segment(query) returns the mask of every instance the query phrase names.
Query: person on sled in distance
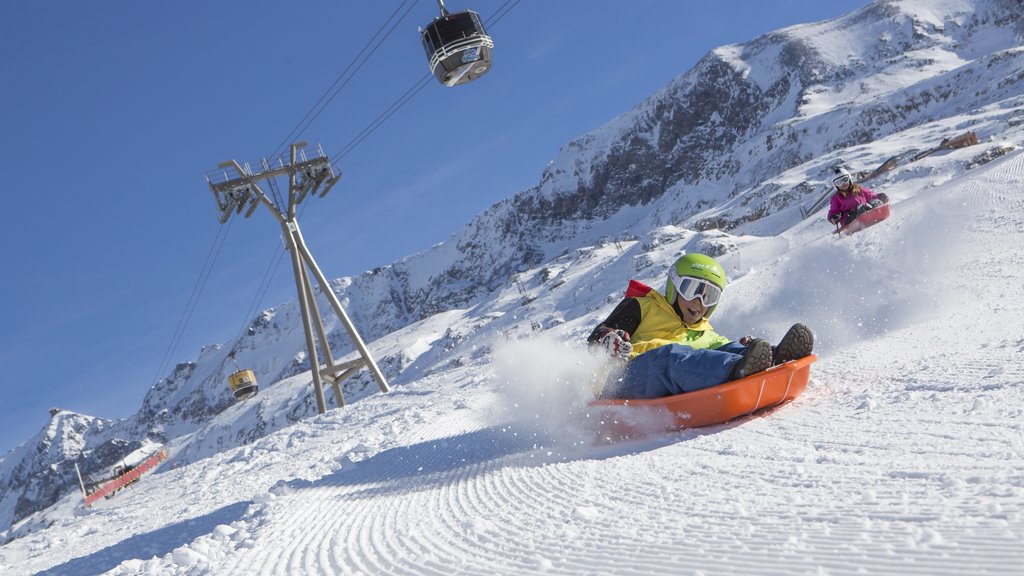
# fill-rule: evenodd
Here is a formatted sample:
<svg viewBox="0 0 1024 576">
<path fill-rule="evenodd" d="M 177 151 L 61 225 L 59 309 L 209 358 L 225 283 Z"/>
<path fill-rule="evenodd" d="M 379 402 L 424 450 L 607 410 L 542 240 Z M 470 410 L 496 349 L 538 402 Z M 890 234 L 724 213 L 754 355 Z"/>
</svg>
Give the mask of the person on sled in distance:
<svg viewBox="0 0 1024 576">
<path fill-rule="evenodd" d="M 615 371 L 599 396 L 604 399 L 649 399 L 699 390 L 755 374 L 776 365 L 809 355 L 813 348 L 813 334 L 807 326 L 800 324 L 793 325 L 776 347 L 759 338 L 746 338 L 734 342 L 714 332 L 708 318 L 717 307 L 726 284 L 725 272 L 717 261 L 706 255 L 694 253 L 679 258 L 670 269 L 664 295 L 634 280 L 627 294 L 606 319 L 595 328 L 587 339 L 589 345 L 602 347 L 612 357 L 625 363 L 622 371 Z"/>
<path fill-rule="evenodd" d="M 839 226 L 845 226 L 867 211 L 888 202 L 888 197 L 884 194 L 877 194 L 871 190 L 854 182 L 851 173 L 843 167 L 835 169 L 837 175 L 832 181 L 836 189 L 830 200 L 830 208 L 827 215 L 828 221 Z"/>
</svg>

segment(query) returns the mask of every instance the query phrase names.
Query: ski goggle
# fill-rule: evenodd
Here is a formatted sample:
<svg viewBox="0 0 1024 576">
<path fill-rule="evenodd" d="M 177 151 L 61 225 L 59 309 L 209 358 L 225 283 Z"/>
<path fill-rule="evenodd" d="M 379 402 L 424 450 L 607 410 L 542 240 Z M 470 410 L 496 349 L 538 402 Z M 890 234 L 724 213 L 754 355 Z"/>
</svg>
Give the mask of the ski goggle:
<svg viewBox="0 0 1024 576">
<path fill-rule="evenodd" d="M 689 301 L 699 298 L 705 307 L 709 308 L 716 305 L 721 297 L 722 291 L 719 287 L 706 280 L 698 278 L 686 276 L 679 277 L 673 274 L 673 284 L 678 295 Z"/>
<path fill-rule="evenodd" d="M 846 184 L 852 183 L 852 179 L 850 175 L 844 174 L 833 179 L 834 186 L 838 188 Z"/>
</svg>

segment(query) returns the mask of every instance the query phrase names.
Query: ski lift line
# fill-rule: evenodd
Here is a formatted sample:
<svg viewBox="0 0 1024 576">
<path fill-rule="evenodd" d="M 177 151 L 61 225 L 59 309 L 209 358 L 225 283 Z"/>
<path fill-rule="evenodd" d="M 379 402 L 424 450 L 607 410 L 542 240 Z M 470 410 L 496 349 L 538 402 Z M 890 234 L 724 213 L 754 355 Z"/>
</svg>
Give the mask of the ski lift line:
<svg viewBox="0 0 1024 576">
<path fill-rule="evenodd" d="M 211 246 L 188 300 L 166 350 L 152 381 L 154 385 L 158 382 L 161 376 L 165 371 L 182 337 L 204 287 L 230 230 L 231 225 L 226 227 L 220 226 Z"/>
<path fill-rule="evenodd" d="M 177 339 L 173 344 L 169 357 L 173 357 L 173 353 L 175 352 L 185 328 L 189 323 L 194 312 L 200 296 L 204 290 L 205 286 L 209 279 L 213 268 L 213 262 L 219 254 L 224 242 L 222 241 L 216 248 L 216 253 L 214 257 L 206 271 L 205 275 L 201 276 L 197 294 L 195 299 L 191 306 L 186 308 L 187 313 L 183 323 L 181 332 L 179 334 Z M 162 368 L 166 369 L 166 365 Z M 226 233 L 224 237 L 226 240 Z"/>
<path fill-rule="evenodd" d="M 411 11 L 415 4 L 408 0 L 404 0 L 388 18 L 326 91 L 320 97 L 299 123 L 277 147 L 275 153 L 282 151 L 294 140 L 300 137 L 305 130 L 310 126 L 337 95 L 352 79 L 355 75 Z M 381 33 L 407 3 L 409 4 L 404 13 L 394 23 L 384 36 L 377 40 Z M 376 39 L 376 44 L 364 58 L 363 55 Z M 348 78 L 341 82 L 347 73 Z M 359 62 L 355 69 L 350 69 Z"/>
<path fill-rule="evenodd" d="M 349 79 L 350 80 L 359 69 L 361 69 L 372 55 L 397 27 L 400 22 L 405 18 L 411 10 L 413 6 L 410 6 L 402 16 L 402 19 L 396 22 L 383 38 L 381 38 L 373 49 L 363 60 L 353 72 Z M 310 120 L 310 123 L 316 118 L 337 95 L 341 88 L 340 86 L 331 96 L 321 109 L 321 110 L 317 112 L 313 119 Z M 349 83 L 347 80 L 345 84 Z"/>
<path fill-rule="evenodd" d="M 288 141 L 299 136 L 319 115 L 394 30 L 397 26 L 410 12 L 414 3 L 410 0 L 403 0 L 367 42 L 356 56 L 304 116 L 302 119 L 277 148 L 272 156 L 279 156 Z M 153 384 L 157 383 L 167 367 L 184 333 L 212 270 L 215 262 L 230 230 L 230 223 L 227 228 L 219 227 L 218 233 L 213 241 L 209 252 L 181 316 L 155 375 L 153 379 Z M 264 277 L 265 281 L 262 289 L 262 293 L 258 292 L 251 307 L 244 320 L 240 335 L 244 332 L 252 313 L 259 305 L 269 288 L 270 281 L 280 262 L 281 249 L 278 248 Z M 360 63 L 340 86 L 338 85 L 381 33 L 395 17 L 407 5 L 405 11 Z"/>
<path fill-rule="evenodd" d="M 282 246 L 278 246 L 273 255 L 262 278 L 257 290 L 257 295 L 249 309 L 246 312 L 236 341 L 242 337 L 246 331 L 250 322 L 249 319 L 253 317 L 260 308 L 280 264 L 284 251 Z"/>
<path fill-rule="evenodd" d="M 512 10 L 521 0 L 506 0 L 489 19 L 484 22 L 487 27 L 491 28 Z"/>
<path fill-rule="evenodd" d="M 272 280 L 276 275 L 282 260 L 285 253 L 284 243 L 278 245 L 257 290 L 257 294 L 243 319 L 242 324 L 234 341 L 236 344 L 245 333 L 248 327 L 249 319 L 259 310 L 266 295 L 269 290 Z M 299 216 L 301 217 L 309 204 L 302 204 L 299 208 Z"/>
<path fill-rule="evenodd" d="M 373 49 L 352 73 L 346 81 L 335 89 L 334 88 L 348 70 L 358 60 L 359 55 L 353 61 L 325 93 L 310 110 L 299 124 L 277 148 L 274 153 L 279 152 L 291 139 L 300 136 L 312 123 L 365 63 L 368 59 L 395 29 L 400 22 L 408 15 L 412 8 L 411 4 L 398 20 L 392 26 L 384 37 L 379 40 Z M 332 159 L 332 163 L 336 162 L 345 156 L 386 120 L 410 99 L 403 95 L 390 106 L 389 110 L 401 101 L 395 109 L 390 112 L 383 113 L 366 128 L 355 137 Z M 493 27 L 513 9 L 518 5 L 521 0 L 506 0 L 489 19 L 485 21 L 486 25 Z M 395 14 L 405 5 L 404 1 L 381 27 L 360 53 L 362 54 L 373 40 L 388 23 L 393 19 Z M 323 102 L 319 110 L 315 112 L 312 118 L 308 116 Z M 322 101 L 333 88 L 333 92 L 326 102 Z M 415 91 L 422 90 L 422 86 Z M 424 85 L 429 82 L 424 81 Z"/>
<path fill-rule="evenodd" d="M 283 242 L 277 246 L 258 288 L 255 298 L 243 318 L 242 324 L 234 341 L 236 344 L 245 333 L 248 327 L 249 321 L 261 306 L 266 297 L 273 279 L 276 275 L 285 252 Z M 309 204 L 302 204 L 299 208 L 299 216 L 301 217 Z"/>
<path fill-rule="evenodd" d="M 284 147 L 290 140 L 299 137 L 319 116 L 361 68 L 412 10 L 413 4 L 408 0 L 403 0 L 349 64 L 307 112 L 271 156 L 280 155 Z M 177 347 L 212 270 L 212 264 L 216 259 L 230 229 L 230 224 L 222 238 L 219 232 L 193 290 L 194 297 L 190 298 L 171 342 L 154 379 L 154 383 L 158 381 Z M 419 80 L 387 109 L 350 141 L 332 161 L 337 162 L 349 153 L 426 86 L 432 76 L 428 74 Z M 236 341 L 244 334 L 250 318 L 265 297 L 274 275 L 279 267 L 283 250 L 277 247 L 251 306 L 244 319 Z M 492 26 L 509 13 L 522 0 L 506 0 L 486 22 Z M 368 54 L 362 56 L 406 4 L 410 4 Z M 347 73 L 349 77 L 343 81 Z"/>
<path fill-rule="evenodd" d="M 364 140 L 414 96 L 428 84 L 433 74 L 427 74 L 401 96 L 338 152 L 331 159 L 332 164 L 337 163 Z M 506 0 L 486 22 L 487 26 L 492 27 L 503 18 L 514 8 L 518 5 L 521 0 Z"/>
<path fill-rule="evenodd" d="M 319 116 L 327 106 L 348 83 L 411 11 L 414 4 L 409 0 L 403 0 L 342 72 L 279 145 L 272 156 L 283 154 L 283 149 L 294 139 L 299 137 Z M 283 254 L 283 248 L 279 245 L 273 255 L 252 303 L 243 319 L 236 341 L 245 333 L 251 317 L 259 308 L 279 267 Z M 383 37 L 377 40 L 391 21 L 395 22 Z M 408 3 L 408 6 L 396 21 L 396 16 Z M 376 39 L 376 44 L 368 54 L 364 55 Z M 276 187 L 272 187 L 272 191 L 276 193 Z M 342 82 L 347 73 L 348 77 Z"/>
<path fill-rule="evenodd" d="M 343 147 L 331 160 L 332 164 L 338 162 L 355 148 L 424 88 L 434 76 L 431 74 L 426 74 L 415 83 L 383 112 L 377 116 L 374 120 Z"/>
<path fill-rule="evenodd" d="M 216 254 L 219 254 L 218 243 L 221 239 L 222 233 L 226 238 L 226 231 L 220 227 L 198 277 L 177 325 L 174 331 L 152 381 L 154 385 L 158 382 L 162 374 L 164 374 L 171 359 L 184 332 L 188 320 L 191 316 L 191 310 L 198 300 L 198 294 L 204 284 L 203 277 L 208 274 L 212 267 L 211 259 L 216 260 Z"/>
<path fill-rule="evenodd" d="M 368 126 L 363 132 L 355 138 L 340 152 L 336 156 L 336 162 L 340 160 L 351 152 L 363 141 L 368 137 L 388 119 L 397 112 L 406 103 L 422 89 L 431 83 L 432 75 L 426 75 L 422 82 L 409 97 L 404 100 L 399 106 L 381 115 L 375 125 Z"/>
<path fill-rule="evenodd" d="M 283 245 L 279 245 L 275 250 L 257 290 L 257 293 L 250 307 L 246 312 L 241 326 L 234 341 L 236 344 L 246 332 L 249 324 L 250 320 L 260 307 L 268 292 L 273 278 L 275 277 L 284 253 Z"/>
<path fill-rule="evenodd" d="M 340 151 L 332 157 L 331 162 L 336 163 L 351 152 L 355 147 L 378 128 L 424 87 L 430 82 L 431 75 L 427 74 L 419 79 L 409 88 L 394 102 L 358 133 L 346 144 L 342 147 Z"/>
<path fill-rule="evenodd" d="M 354 70 L 347 80 L 337 89 L 326 103 L 324 100 L 345 76 L 352 67 L 369 47 L 374 40 L 379 36 L 381 32 L 409 0 L 403 0 L 403 1 L 367 42 L 356 56 L 335 80 L 332 84 L 320 97 L 303 118 L 275 150 L 275 153 L 281 151 L 294 139 L 299 137 L 302 133 L 312 122 L 341 89 L 350 81 L 355 72 Z M 323 103 L 320 109 L 312 119 L 308 117 Z M 407 15 L 409 11 L 408 9 L 399 21 Z M 378 41 L 378 48 L 380 44 Z"/>
</svg>

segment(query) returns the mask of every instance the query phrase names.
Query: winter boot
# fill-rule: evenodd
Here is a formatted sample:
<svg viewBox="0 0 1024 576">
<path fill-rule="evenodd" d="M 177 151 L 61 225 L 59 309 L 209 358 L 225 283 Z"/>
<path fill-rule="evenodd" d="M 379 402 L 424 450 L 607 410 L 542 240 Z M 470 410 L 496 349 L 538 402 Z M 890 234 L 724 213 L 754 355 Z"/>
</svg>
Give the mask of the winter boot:
<svg viewBox="0 0 1024 576">
<path fill-rule="evenodd" d="M 746 349 L 740 361 L 736 363 L 732 371 L 730 380 L 740 379 L 765 370 L 772 366 L 772 347 L 768 342 L 758 338 L 752 338 L 746 345 Z"/>
<path fill-rule="evenodd" d="M 791 327 L 781 340 L 778 345 L 773 348 L 773 359 L 772 364 L 776 365 L 802 358 L 811 354 L 813 349 L 813 334 L 807 326 L 801 323 L 797 323 Z"/>
</svg>

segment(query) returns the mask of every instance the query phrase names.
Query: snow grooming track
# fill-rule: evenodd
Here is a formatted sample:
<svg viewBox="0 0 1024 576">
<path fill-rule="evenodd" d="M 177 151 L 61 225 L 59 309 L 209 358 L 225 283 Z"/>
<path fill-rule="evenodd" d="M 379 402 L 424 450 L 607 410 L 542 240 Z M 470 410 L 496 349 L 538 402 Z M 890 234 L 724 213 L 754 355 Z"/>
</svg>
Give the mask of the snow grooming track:
<svg viewBox="0 0 1024 576">
<path fill-rule="evenodd" d="M 346 425 L 323 426 L 322 436 L 281 430 L 277 445 L 337 443 L 338 469 L 306 480 L 282 481 L 256 497 L 243 519 L 149 564 L 155 574 L 606 574 L 645 575 L 654 573 L 853 574 L 873 573 L 922 575 L 1011 574 L 1024 564 L 1024 423 L 1024 328 L 1014 323 L 1024 315 L 1024 288 L 1013 273 L 1020 252 L 1003 248 L 1024 243 L 1024 204 L 1019 197 L 995 197 L 985 185 L 989 176 L 1024 190 L 1024 157 L 1019 154 L 981 169 L 964 185 L 954 181 L 909 202 L 885 224 L 864 231 L 841 248 L 880 264 L 890 256 L 923 291 L 935 290 L 936 311 L 910 323 L 891 318 L 890 329 L 865 328 L 862 340 L 830 350 L 816 363 L 807 392 L 791 404 L 719 426 L 683 431 L 642 442 L 603 446 L 564 446 L 522 426 L 477 421 L 463 410 L 481 402 L 480 380 L 459 387 L 456 372 L 432 376 L 384 397 L 368 398 L 362 412 L 330 415 Z M 918 257 L 941 260 L 913 270 L 904 265 Z M 832 243 L 819 243 L 809 248 L 839 254 Z M 955 205 L 955 218 L 942 220 L 935 215 Z M 207 564 L 196 563 L 190 549 L 203 551 Z M 359 416 L 386 407 L 391 416 Z M 946 239 L 936 246 L 925 228 Z M 908 253 L 937 246 L 939 253 Z M 977 329 L 962 331 L 963 317 Z"/>
<path fill-rule="evenodd" d="M 229 573 L 381 573 L 447 574 L 458 568 L 453 562 L 475 561 L 465 569 L 475 572 L 488 566 L 488 555 L 495 561 L 488 572 L 508 569 L 508 555 L 524 557 L 524 568 L 534 569 L 537 565 L 529 550 L 516 551 L 517 540 L 507 541 L 502 517 L 512 514 L 520 520 L 533 509 L 542 518 L 551 500 L 545 497 L 547 482 L 537 482 L 531 468 L 508 467 L 506 460 L 518 460 L 516 444 L 503 445 L 508 435 L 499 429 L 487 429 L 462 435 L 453 426 L 442 438 L 384 451 L 315 482 L 292 482 L 272 488 L 273 497 L 264 504 L 258 515 L 275 518 L 261 524 L 273 527 L 252 531 L 261 539 L 290 542 L 282 557 L 264 557 L 257 549 L 226 568 Z M 511 453 L 503 459 L 487 461 L 495 451 Z M 304 531 L 303 526 L 325 526 L 325 530 Z M 405 534 L 401 527 L 411 523 L 417 529 Z M 522 504 L 511 511 L 506 508 L 509 501 Z M 491 551 L 502 549 L 502 555 L 494 557 Z"/>
<path fill-rule="evenodd" d="M 269 559 L 249 554 L 239 556 L 229 572 L 375 574 L 595 573 L 636 574 L 700 571 L 759 572 L 773 565 L 781 572 L 822 569 L 832 574 L 896 571 L 907 574 L 999 573 L 1001 567 L 1024 564 L 1020 548 L 1022 471 L 1021 412 L 1021 328 L 999 319 L 1021 317 L 1022 289 L 1000 281 L 1000 270 L 1011 270 L 1013 255 L 983 246 L 949 255 L 962 260 L 946 268 L 953 292 L 971 286 L 973 300 L 1001 303 L 993 307 L 965 304 L 989 330 L 973 335 L 950 334 L 948 315 L 833 354 L 812 374 L 812 385 L 798 409 L 784 408 L 732 424 L 685 432 L 658 441 L 582 452 L 543 448 L 543 439 L 509 438 L 506 429 L 490 428 L 466 432 L 454 427 L 434 427 L 436 439 L 382 452 L 307 488 L 298 488 L 275 499 L 263 513 L 278 516 L 260 538 L 295 540 L 289 558 Z M 1024 209 L 1019 198 L 992 198 L 981 181 L 957 188 L 953 182 L 913 209 L 927 213 L 942 210 L 930 203 L 954 205 L 970 213 L 955 235 L 960 246 L 971 246 L 998 231 L 1018 234 L 1004 240 L 1018 246 Z M 897 250 L 900 228 L 866 230 L 857 249 Z M 1005 405 L 1006 420 L 982 428 L 971 420 L 971 411 L 978 402 Z M 907 454 L 886 441 L 889 434 L 909 435 L 922 450 Z M 885 359 L 888 338 L 897 338 L 915 353 L 894 360 Z M 949 370 L 967 374 L 979 387 L 967 391 L 946 383 Z M 866 358 L 882 367 L 861 377 L 846 368 Z M 1001 166 L 1024 186 L 1021 155 Z M 942 351 L 958 350 L 956 363 L 943 362 Z M 302 533 L 303 525 L 328 526 L 318 533 Z M 756 475 L 759 489 L 750 494 L 750 475 Z M 846 418 L 835 418 L 836 404 L 847 410 Z M 403 524 L 417 527 L 402 534 Z"/>
<path fill-rule="evenodd" d="M 762 266 L 734 282 L 729 312 L 735 316 L 745 295 L 776 303 L 832 301 L 808 308 L 806 322 L 818 331 L 820 348 L 807 391 L 793 403 L 723 425 L 684 431 L 638 442 L 599 446 L 552 440 L 553 434 L 530 427 L 551 396 L 495 419 L 492 407 L 510 405 L 488 373 L 488 359 L 419 377 L 350 407 L 306 419 L 246 445 L 188 464 L 162 469 L 137 486 L 85 512 L 68 500 L 51 527 L 0 546 L 0 566 L 17 574 L 201 575 L 206 574 L 751 574 L 1019 574 L 1024 561 L 1024 340 L 1024 289 L 1019 264 L 1024 231 L 1024 157 L 1018 152 L 934 187 L 917 180 L 894 193 L 899 205 L 890 219 L 841 242 L 821 241 L 821 228 L 795 226 L 777 266 Z M 553 365 L 539 356 L 537 372 L 550 373 Z M 774 315 L 749 315 L 760 326 Z M 554 424 L 567 427 L 571 413 Z"/>
</svg>

